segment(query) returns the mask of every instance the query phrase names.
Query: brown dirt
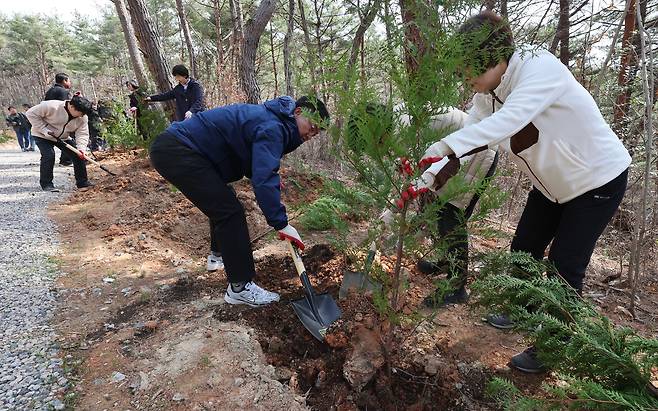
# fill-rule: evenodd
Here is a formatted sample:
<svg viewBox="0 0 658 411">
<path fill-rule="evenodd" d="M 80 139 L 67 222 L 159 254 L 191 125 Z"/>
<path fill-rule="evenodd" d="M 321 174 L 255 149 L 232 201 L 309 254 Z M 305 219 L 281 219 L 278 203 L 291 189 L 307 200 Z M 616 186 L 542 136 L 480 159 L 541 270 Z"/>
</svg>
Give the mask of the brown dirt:
<svg viewBox="0 0 658 411">
<path fill-rule="evenodd" d="M 330 328 L 326 344 L 316 341 L 301 325 L 287 301 L 303 297 L 295 269 L 280 242 L 267 235 L 254 246 L 259 284 L 282 294 L 282 302 L 259 310 L 225 304 L 222 297 L 227 284 L 223 272 L 208 273 L 204 270 L 209 240 L 207 219 L 157 175 L 139 150 L 107 156 L 101 161 L 120 175 L 114 179 L 91 169 L 96 186 L 88 191 L 73 193 L 65 203 L 51 208 L 50 214 L 58 224 L 64 247 L 57 261 L 66 275 L 59 280 L 61 306 L 57 321 L 69 364 L 76 365 L 75 406 L 81 410 L 118 409 L 301 409 L 306 406 L 319 410 L 391 409 L 469 409 L 492 409 L 483 395 L 484 384 L 493 374 L 509 378 L 528 393 L 536 393 L 548 375 L 530 377 L 510 370 L 506 365 L 510 356 L 525 347 L 520 334 L 497 331 L 481 322 L 481 314 L 461 305 L 422 314 L 428 317 L 419 326 L 404 326 L 396 336 L 401 343 L 391 354 L 392 370 L 381 369 L 360 391 L 352 388 L 343 375 L 346 360 L 352 355 L 352 344 L 359 339 L 366 345 L 376 346 L 386 324 L 377 316 L 371 296 L 351 294 L 348 299 L 338 301 L 344 316 Z M 593 259 L 587 292 L 611 318 L 650 334 L 656 332 L 656 284 L 645 286 L 638 322 L 628 318 L 616 307 L 628 300 L 624 293 L 598 283 L 616 269 L 613 262 L 598 255 Z M 345 257 L 326 244 L 326 233 L 304 233 L 307 246 L 302 258 L 316 291 L 331 293 L 336 299 L 343 271 L 349 267 Z M 321 179 L 283 168 L 285 186 L 283 196 L 291 210 L 318 197 Z M 268 230 L 247 181 L 235 184 L 236 192 L 245 206 L 250 232 L 253 237 Z M 411 262 L 406 262 L 409 284 L 405 314 L 413 312 L 432 285 L 433 279 L 416 272 Z M 508 248 L 508 239 L 481 238 L 474 229 L 472 249 Z M 113 372 L 121 372 L 127 378 L 112 383 Z M 508 235 L 514 227 L 500 225 Z M 384 255 L 381 264 L 393 264 Z"/>
</svg>

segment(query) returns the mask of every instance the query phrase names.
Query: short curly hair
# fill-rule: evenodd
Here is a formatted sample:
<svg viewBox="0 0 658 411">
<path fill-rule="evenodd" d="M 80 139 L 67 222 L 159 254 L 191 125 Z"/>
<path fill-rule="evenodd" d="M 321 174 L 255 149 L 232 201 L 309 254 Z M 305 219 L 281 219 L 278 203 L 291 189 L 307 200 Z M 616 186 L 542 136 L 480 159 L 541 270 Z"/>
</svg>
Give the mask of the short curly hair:
<svg viewBox="0 0 658 411">
<path fill-rule="evenodd" d="M 70 100 L 70 104 L 78 111 L 84 114 L 84 115 L 88 115 L 92 112 L 93 108 L 92 107 L 92 103 L 86 98 L 78 95 L 74 95 Z"/>
<path fill-rule="evenodd" d="M 457 29 L 457 35 L 461 49 L 462 56 L 465 60 L 465 65 L 470 68 L 476 73 L 481 73 L 495 66 L 503 60 L 509 63 L 509 61 L 514 52 L 515 48 L 512 32 L 508 22 L 504 19 L 491 11 L 487 10 L 471 17 Z"/>
</svg>

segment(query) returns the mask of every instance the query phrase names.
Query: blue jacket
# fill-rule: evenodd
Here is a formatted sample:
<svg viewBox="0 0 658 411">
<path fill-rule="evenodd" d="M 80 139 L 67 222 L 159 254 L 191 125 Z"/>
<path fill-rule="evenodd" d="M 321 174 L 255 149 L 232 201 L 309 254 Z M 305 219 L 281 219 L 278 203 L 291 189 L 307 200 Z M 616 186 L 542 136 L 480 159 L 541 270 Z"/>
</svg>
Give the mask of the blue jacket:
<svg viewBox="0 0 658 411">
<path fill-rule="evenodd" d="M 285 206 L 281 204 L 279 167 L 281 158 L 301 145 L 303 141 L 299 133 L 294 116 L 295 102 L 291 97 L 283 96 L 260 105 L 236 104 L 213 109 L 196 114 L 188 120 L 173 123 L 167 130 L 188 146 L 201 154 L 210 161 L 226 183 L 237 181 L 244 177 L 250 178 L 257 202 L 267 220 L 268 224 L 278 230 L 284 228 L 288 223 Z"/>
<path fill-rule="evenodd" d="M 152 101 L 163 101 L 175 99 L 176 107 L 176 120 L 181 121 L 185 119 L 185 113 L 188 111 L 195 113 L 200 112 L 204 110 L 204 103 L 203 99 L 204 95 L 201 85 L 194 78 L 189 78 L 186 90 L 181 84 L 177 84 L 172 90 L 161 94 L 150 96 Z"/>
</svg>

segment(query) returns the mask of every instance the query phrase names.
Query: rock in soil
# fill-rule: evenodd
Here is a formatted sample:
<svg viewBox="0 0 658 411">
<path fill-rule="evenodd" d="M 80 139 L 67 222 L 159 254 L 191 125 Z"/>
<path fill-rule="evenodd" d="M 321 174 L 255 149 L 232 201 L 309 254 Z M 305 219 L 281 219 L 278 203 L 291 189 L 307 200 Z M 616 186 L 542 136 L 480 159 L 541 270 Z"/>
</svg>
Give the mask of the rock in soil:
<svg viewBox="0 0 658 411">
<path fill-rule="evenodd" d="M 376 331 L 360 326 L 355 330 L 352 342 L 353 348 L 346 361 L 343 368 L 343 375 L 355 390 L 359 391 L 372 379 L 375 374 L 384 364 L 384 359 L 379 342 L 379 335 Z"/>
</svg>

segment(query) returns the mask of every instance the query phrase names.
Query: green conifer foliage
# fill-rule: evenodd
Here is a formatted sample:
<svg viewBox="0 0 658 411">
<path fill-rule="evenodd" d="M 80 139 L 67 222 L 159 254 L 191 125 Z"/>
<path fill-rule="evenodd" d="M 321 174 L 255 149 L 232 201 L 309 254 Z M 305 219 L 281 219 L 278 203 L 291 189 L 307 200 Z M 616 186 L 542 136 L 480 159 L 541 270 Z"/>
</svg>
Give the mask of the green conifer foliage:
<svg viewBox="0 0 658 411">
<path fill-rule="evenodd" d="M 560 278 L 551 266 L 535 260 L 528 254 L 500 252 L 486 255 L 480 277 L 471 286 L 478 303 L 490 310 L 509 314 L 515 322 L 517 329 L 527 333 L 529 341 L 537 347 L 539 359 L 550 369 L 556 372 L 563 384 L 545 387 L 549 397 L 536 399 L 526 398 L 507 381 L 496 379 L 490 385 L 490 394 L 510 409 L 622 409 L 637 410 L 658 409 L 658 398 L 651 384 L 652 374 L 658 367 L 658 340 L 643 338 L 630 328 L 617 326 L 595 309 L 594 305 L 581 297 Z"/>
</svg>

